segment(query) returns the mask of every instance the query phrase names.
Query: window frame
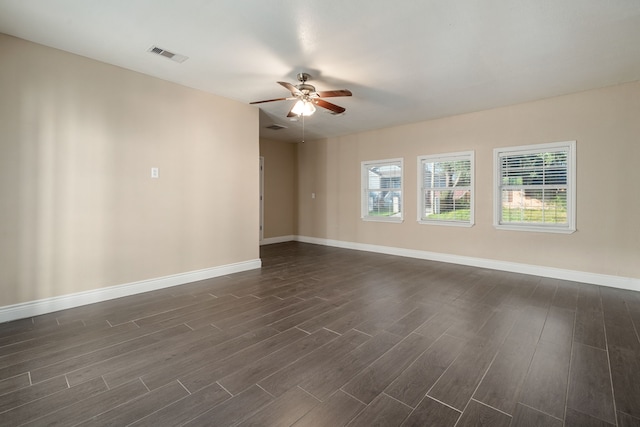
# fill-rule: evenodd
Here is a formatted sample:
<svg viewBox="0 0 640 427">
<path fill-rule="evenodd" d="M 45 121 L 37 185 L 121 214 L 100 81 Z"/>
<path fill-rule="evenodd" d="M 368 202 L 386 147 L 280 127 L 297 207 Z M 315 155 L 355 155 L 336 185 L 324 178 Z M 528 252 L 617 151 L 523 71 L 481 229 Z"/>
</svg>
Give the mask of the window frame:
<svg viewBox="0 0 640 427">
<path fill-rule="evenodd" d="M 404 220 L 404 200 L 405 196 L 404 191 L 404 166 L 403 158 L 393 158 L 391 159 L 386 159 L 361 162 L 361 218 L 363 221 L 397 223 L 402 223 Z M 399 188 L 401 196 L 400 203 L 400 217 L 393 217 L 375 216 L 369 215 L 369 193 L 370 189 L 368 185 L 369 181 L 368 171 L 370 166 L 390 166 L 393 165 L 398 165 L 400 168 L 400 188 Z"/>
<path fill-rule="evenodd" d="M 465 227 L 472 227 L 475 222 L 475 151 L 471 150 L 458 152 L 418 156 L 417 161 L 417 193 L 418 197 L 417 210 L 417 222 L 420 224 Z M 423 185 L 424 181 L 424 162 L 431 162 L 460 161 L 459 160 L 470 160 L 470 185 L 465 187 L 470 189 L 470 217 L 468 221 L 456 220 L 434 219 L 427 219 L 422 215 L 425 211 L 425 201 L 424 193 L 426 189 Z"/>
<path fill-rule="evenodd" d="M 493 224 L 496 229 L 516 231 L 541 232 L 570 234 L 576 232 L 576 141 L 557 142 L 529 145 L 495 148 L 493 168 L 494 174 L 494 201 Z M 566 151 L 567 157 L 566 177 L 567 181 L 566 186 L 567 223 L 563 225 L 539 223 L 502 223 L 502 179 L 501 158 L 507 155 L 540 154 L 551 151 Z"/>
</svg>

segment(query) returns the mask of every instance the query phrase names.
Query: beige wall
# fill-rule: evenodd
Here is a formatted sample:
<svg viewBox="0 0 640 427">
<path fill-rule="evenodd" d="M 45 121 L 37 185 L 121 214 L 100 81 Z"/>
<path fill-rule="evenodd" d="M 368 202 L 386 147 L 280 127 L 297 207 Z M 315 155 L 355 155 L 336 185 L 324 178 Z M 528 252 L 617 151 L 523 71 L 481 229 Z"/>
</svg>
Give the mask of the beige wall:
<svg viewBox="0 0 640 427">
<path fill-rule="evenodd" d="M 269 238 L 295 235 L 297 230 L 297 144 L 264 139 L 260 139 L 260 155 L 264 157 L 264 238 Z"/>
<path fill-rule="evenodd" d="M 299 146 L 299 235 L 520 263 L 626 277 L 640 278 L 640 99 L 640 82 L 622 85 L 503 108 L 307 143 Z M 568 235 L 497 230 L 492 226 L 492 183 L 493 147 L 577 140 L 577 232 Z M 475 227 L 465 228 L 417 224 L 416 218 L 417 156 L 475 149 L 476 173 Z M 404 157 L 404 199 L 405 221 L 401 224 L 360 221 L 360 161 Z M 318 194 L 315 200 L 310 199 L 311 192 Z"/>
<path fill-rule="evenodd" d="M 0 34 L 0 220 L 0 306 L 258 259 L 258 110 L 250 106 L 78 56 Z M 150 167 L 159 167 L 160 179 L 150 179 Z"/>
</svg>

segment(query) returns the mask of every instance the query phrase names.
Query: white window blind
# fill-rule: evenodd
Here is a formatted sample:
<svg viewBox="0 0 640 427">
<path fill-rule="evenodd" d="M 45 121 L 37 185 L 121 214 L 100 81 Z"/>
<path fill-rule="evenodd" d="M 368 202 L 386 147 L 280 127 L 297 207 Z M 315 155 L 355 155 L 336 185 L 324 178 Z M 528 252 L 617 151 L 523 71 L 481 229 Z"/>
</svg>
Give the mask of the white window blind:
<svg viewBox="0 0 640 427">
<path fill-rule="evenodd" d="M 532 146 L 507 148 L 494 150 L 496 182 L 496 202 L 494 218 L 494 225 L 499 228 L 520 229 L 531 231 L 574 232 L 575 226 L 575 141 Z"/>
<path fill-rule="evenodd" d="M 424 156 L 418 157 L 418 222 L 425 224 L 435 224 L 471 226 L 474 222 L 473 201 L 474 193 L 473 189 L 474 171 L 474 151 Z"/>
<path fill-rule="evenodd" d="M 401 222 L 403 217 L 402 192 L 402 182 L 403 164 L 402 159 L 387 159 L 389 160 L 370 161 L 362 162 L 362 199 L 361 203 L 362 209 L 361 216 L 363 220 L 380 221 Z"/>
</svg>

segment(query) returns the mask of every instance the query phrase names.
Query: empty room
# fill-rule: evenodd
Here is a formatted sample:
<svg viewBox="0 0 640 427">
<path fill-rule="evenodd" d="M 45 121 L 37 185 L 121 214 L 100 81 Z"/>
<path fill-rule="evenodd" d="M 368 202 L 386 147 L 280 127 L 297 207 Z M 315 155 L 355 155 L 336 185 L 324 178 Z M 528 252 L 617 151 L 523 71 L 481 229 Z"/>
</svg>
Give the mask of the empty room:
<svg viewBox="0 0 640 427">
<path fill-rule="evenodd" d="M 640 2 L 636 0 L 354 1 L 227 0 L 0 0 L 0 426 L 467 426 L 640 427 Z"/>
</svg>

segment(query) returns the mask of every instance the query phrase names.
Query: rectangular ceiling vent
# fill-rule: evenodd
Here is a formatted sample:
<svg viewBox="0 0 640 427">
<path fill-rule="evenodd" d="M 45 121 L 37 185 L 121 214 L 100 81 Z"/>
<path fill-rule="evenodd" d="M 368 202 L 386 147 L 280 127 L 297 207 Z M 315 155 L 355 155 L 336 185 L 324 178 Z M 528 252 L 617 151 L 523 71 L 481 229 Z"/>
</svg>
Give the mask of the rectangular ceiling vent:
<svg viewBox="0 0 640 427">
<path fill-rule="evenodd" d="M 156 46 L 151 46 L 147 51 L 167 58 L 179 63 L 185 62 L 188 58 L 188 57 L 183 55 L 177 54 L 163 49 Z"/>
<path fill-rule="evenodd" d="M 267 129 L 276 130 L 286 129 L 286 127 L 278 124 L 273 124 L 271 125 L 266 127 Z"/>
</svg>

